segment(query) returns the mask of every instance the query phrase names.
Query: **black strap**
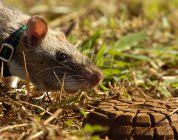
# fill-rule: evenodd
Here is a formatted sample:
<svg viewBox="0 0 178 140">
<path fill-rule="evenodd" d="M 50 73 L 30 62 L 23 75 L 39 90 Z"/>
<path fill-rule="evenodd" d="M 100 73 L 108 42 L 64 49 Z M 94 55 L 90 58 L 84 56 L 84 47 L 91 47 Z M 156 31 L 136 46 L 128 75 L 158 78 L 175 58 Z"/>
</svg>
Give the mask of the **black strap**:
<svg viewBox="0 0 178 140">
<path fill-rule="evenodd" d="M 6 43 L 11 45 L 14 49 L 14 54 L 16 50 L 16 47 L 18 44 L 20 40 L 21 35 L 24 30 L 26 30 L 26 26 L 24 24 L 23 26 L 19 28 L 19 29 L 14 32 L 2 42 L 4 43 L 2 44 Z M 3 75 L 4 77 L 11 76 L 13 75 L 11 74 L 8 66 L 6 62 L 4 62 Z M 9 48 L 7 48 L 3 49 L 0 53 L 0 55 L 4 57 L 5 58 L 9 57 L 10 50 L 7 49 Z M 0 69 L 2 66 L 2 60 L 0 60 Z"/>
<path fill-rule="evenodd" d="M 12 75 L 7 64 L 8 63 L 4 63 L 3 74 L 4 77 L 11 76 L 12 76 Z M 0 69 L 2 66 L 2 61 L 0 61 Z"/>
<path fill-rule="evenodd" d="M 3 43 L 5 43 L 9 44 L 14 47 L 14 50 L 16 50 L 16 46 L 18 45 L 21 35 L 24 30 L 26 30 L 26 25 L 24 25 L 21 27 L 10 35 L 10 36 L 5 39 Z"/>
</svg>

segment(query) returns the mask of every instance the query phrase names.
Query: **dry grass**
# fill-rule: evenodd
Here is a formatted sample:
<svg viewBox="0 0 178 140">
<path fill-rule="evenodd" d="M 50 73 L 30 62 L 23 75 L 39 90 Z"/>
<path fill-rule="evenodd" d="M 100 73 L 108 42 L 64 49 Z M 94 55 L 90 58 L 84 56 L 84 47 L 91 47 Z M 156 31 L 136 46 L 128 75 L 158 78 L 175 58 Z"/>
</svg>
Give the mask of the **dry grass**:
<svg viewBox="0 0 178 140">
<path fill-rule="evenodd" d="M 90 128 L 86 127 L 82 127 L 82 123 L 88 113 L 92 111 L 96 108 L 98 102 L 110 98 L 125 98 L 130 99 L 134 96 L 152 97 L 161 99 L 177 97 L 178 87 L 178 82 L 177 78 L 178 72 L 178 61 L 177 32 L 178 26 L 177 22 L 178 16 L 178 12 L 176 9 L 178 6 L 178 2 L 174 0 L 165 4 L 163 1 L 159 0 L 148 2 L 143 2 L 139 0 L 111 0 L 109 3 L 105 0 L 73 0 L 60 1 L 46 0 L 45 2 L 41 0 L 36 1 L 32 0 L 16 0 L 18 1 L 7 0 L 6 2 L 12 6 L 19 7 L 24 11 L 31 14 L 39 14 L 46 17 L 51 27 L 59 27 L 68 32 L 72 32 L 65 30 L 70 24 L 72 20 L 77 19 L 78 23 L 77 28 L 67 37 L 71 42 L 77 46 L 93 60 L 97 66 L 101 68 L 105 76 L 105 79 L 98 89 L 87 92 L 83 92 L 77 95 L 67 95 L 62 92 L 56 93 L 48 93 L 52 102 L 46 97 L 42 100 L 37 98 L 44 93 L 37 89 L 29 86 L 28 82 L 20 82 L 18 89 L 9 90 L 2 86 L 0 88 L 0 140 L 3 137 L 12 137 L 12 139 L 59 139 L 63 137 L 65 139 L 99 139 L 98 137 L 92 136 Z M 92 127 L 93 131 L 101 128 Z M 28 96 L 30 90 L 29 100 Z"/>
</svg>

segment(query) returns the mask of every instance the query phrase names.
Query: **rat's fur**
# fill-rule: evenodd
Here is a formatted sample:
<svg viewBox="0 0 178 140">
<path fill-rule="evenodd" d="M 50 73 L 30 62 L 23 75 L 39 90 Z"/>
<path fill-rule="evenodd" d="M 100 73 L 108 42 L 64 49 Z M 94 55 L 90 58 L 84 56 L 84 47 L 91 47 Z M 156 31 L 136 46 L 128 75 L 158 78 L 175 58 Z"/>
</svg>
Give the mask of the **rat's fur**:
<svg viewBox="0 0 178 140">
<path fill-rule="evenodd" d="M 12 59 L 8 64 L 11 73 L 14 76 L 20 77 L 21 79 L 25 79 L 26 74 L 25 73 L 24 66 L 23 53 L 24 51 L 26 60 L 28 73 L 30 77 L 30 81 L 42 90 L 53 91 L 59 90 L 64 83 L 64 90 L 73 92 L 79 90 L 85 89 L 92 88 L 99 83 L 102 78 L 102 74 L 96 67 L 87 57 L 83 55 L 71 44 L 67 41 L 63 33 L 61 32 L 49 29 L 44 39 L 37 45 L 33 45 L 28 42 L 27 32 L 24 32 L 17 47 L 17 49 Z M 21 25 L 26 23 L 31 17 L 16 10 L 7 8 L 3 6 L 0 6 L 0 44 L 7 37 L 11 34 L 10 30 L 14 31 L 20 28 Z M 62 53 L 67 55 L 67 60 L 63 61 L 59 61 L 57 56 Z"/>
</svg>

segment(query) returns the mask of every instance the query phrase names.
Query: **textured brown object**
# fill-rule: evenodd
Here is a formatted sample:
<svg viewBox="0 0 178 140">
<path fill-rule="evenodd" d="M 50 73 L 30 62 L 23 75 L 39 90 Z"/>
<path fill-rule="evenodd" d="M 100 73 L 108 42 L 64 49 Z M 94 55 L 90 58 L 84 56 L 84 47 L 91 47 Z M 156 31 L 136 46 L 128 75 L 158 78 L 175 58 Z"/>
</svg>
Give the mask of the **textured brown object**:
<svg viewBox="0 0 178 140">
<path fill-rule="evenodd" d="M 178 112 L 172 113 L 174 110 L 178 108 L 178 102 L 174 101 L 162 101 L 154 99 L 144 99 L 136 98 L 131 101 L 123 100 L 122 99 L 116 100 L 110 100 L 99 103 L 99 105 L 95 112 L 90 113 L 87 118 L 86 122 L 92 124 L 99 124 L 108 128 L 107 132 L 101 135 L 107 135 L 113 140 L 123 140 L 127 139 L 140 140 L 151 140 L 155 139 L 164 140 L 171 140 L 178 139 Z"/>
</svg>

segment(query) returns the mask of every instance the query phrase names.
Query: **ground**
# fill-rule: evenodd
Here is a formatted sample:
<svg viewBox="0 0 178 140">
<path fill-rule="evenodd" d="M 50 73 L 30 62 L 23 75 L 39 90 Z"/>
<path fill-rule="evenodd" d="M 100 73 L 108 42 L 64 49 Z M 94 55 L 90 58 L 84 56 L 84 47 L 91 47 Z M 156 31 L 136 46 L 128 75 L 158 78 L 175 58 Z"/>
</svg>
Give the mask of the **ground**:
<svg viewBox="0 0 178 140">
<path fill-rule="evenodd" d="M 0 133 L 7 137 L 10 132 L 14 134 L 12 138 L 19 137 L 28 139 L 39 138 L 47 138 L 47 136 L 53 138 L 65 137 L 67 139 L 87 139 L 98 140 L 99 136 L 91 136 L 91 133 L 102 128 L 98 126 L 83 125 L 83 121 L 86 117 L 88 113 L 94 110 L 99 101 L 105 100 L 110 98 L 115 99 L 122 98 L 130 100 L 136 95 L 147 96 L 163 100 L 178 97 L 178 36 L 178 9 L 178 0 L 165 1 L 163 0 L 151 0 L 147 1 L 137 0 L 67 0 L 63 1 L 57 0 L 56 1 L 50 0 L 45 1 L 41 0 L 36 1 L 34 0 L 6 0 L 5 3 L 32 15 L 35 14 L 44 16 L 48 21 L 49 26 L 54 28 L 57 27 L 64 29 L 70 24 L 72 20 L 77 20 L 77 28 L 68 36 L 68 40 L 77 46 L 84 53 L 101 69 L 104 74 L 104 80 L 99 87 L 91 91 L 81 93 L 77 95 L 71 95 L 59 93 L 50 93 L 51 102 L 47 97 L 43 100 L 34 97 L 44 93 L 35 88 L 31 88 L 31 93 L 29 101 L 27 102 L 28 99 L 25 82 L 21 82 L 18 89 L 9 90 L 1 86 L 0 91 Z"/>
</svg>

